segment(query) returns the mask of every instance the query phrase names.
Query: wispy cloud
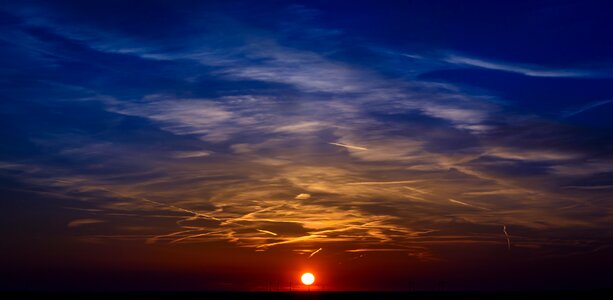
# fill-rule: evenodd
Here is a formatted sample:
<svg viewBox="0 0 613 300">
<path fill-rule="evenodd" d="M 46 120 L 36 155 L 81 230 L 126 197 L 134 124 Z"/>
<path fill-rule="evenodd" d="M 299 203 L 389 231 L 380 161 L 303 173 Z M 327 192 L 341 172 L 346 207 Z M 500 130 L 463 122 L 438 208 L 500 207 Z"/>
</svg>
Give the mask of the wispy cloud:
<svg viewBox="0 0 613 300">
<path fill-rule="evenodd" d="M 306 200 L 311 198 L 311 195 L 306 193 L 301 193 L 294 197 L 294 199 L 301 200 Z"/>
<path fill-rule="evenodd" d="M 404 186 L 404 188 L 414 192 L 416 192 L 420 194 L 431 194 L 431 193 L 417 188 L 406 186 Z"/>
<path fill-rule="evenodd" d="M 345 252 L 353 253 L 370 252 L 404 252 L 409 251 L 408 249 L 392 248 L 364 248 L 360 249 L 353 249 L 345 250 Z"/>
<path fill-rule="evenodd" d="M 477 124 L 481 122 L 486 119 L 486 112 L 482 110 L 473 109 L 457 107 L 453 106 L 431 105 L 425 105 L 422 109 L 426 115 L 428 115 L 439 118 L 445 119 L 457 124 Z"/>
<path fill-rule="evenodd" d="M 353 182 L 347 184 L 349 185 L 393 185 L 411 183 L 415 183 L 421 181 L 419 180 L 403 180 L 401 181 L 377 181 L 357 182 Z"/>
<path fill-rule="evenodd" d="M 330 142 L 329 144 L 345 148 L 355 150 L 367 151 L 368 150 L 367 148 L 351 145 L 344 144 L 340 143 L 336 143 Z"/>
<path fill-rule="evenodd" d="M 481 210 L 490 210 L 490 209 L 483 207 L 472 204 L 466 203 L 466 202 L 453 199 L 449 199 L 449 203 L 450 202 L 461 205 L 474 208 Z"/>
<path fill-rule="evenodd" d="M 323 250 L 323 248 L 318 248 L 318 249 L 312 252 L 308 257 L 309 258 L 313 257 L 313 256 Z"/>
<path fill-rule="evenodd" d="M 608 99 L 606 100 L 598 101 L 590 103 L 579 108 L 578 109 L 566 111 L 561 114 L 562 118 L 568 118 L 577 115 L 595 108 L 604 105 L 608 104 L 612 102 L 613 102 L 613 99 Z"/>
<path fill-rule="evenodd" d="M 256 230 L 262 233 L 268 234 L 274 236 L 275 236 L 279 235 L 275 233 L 267 230 L 258 229 Z"/>
<path fill-rule="evenodd" d="M 594 190 L 609 189 L 613 189 L 613 185 L 592 185 L 588 186 L 567 186 L 564 188 L 575 189 Z"/>
<path fill-rule="evenodd" d="M 486 60 L 455 55 L 451 55 L 443 59 L 447 62 L 452 64 L 468 66 L 494 70 L 510 72 L 522 74 L 527 76 L 540 77 L 589 77 L 598 76 L 598 74 L 588 70 L 566 69 L 553 69 L 537 66 L 532 66 L 524 64 L 517 64 L 498 62 Z"/>
<path fill-rule="evenodd" d="M 554 161 L 559 160 L 559 161 L 575 159 L 579 157 L 576 153 L 573 153 L 569 151 L 565 151 L 557 149 L 527 149 L 503 147 L 490 147 L 487 152 L 486 155 L 494 156 L 506 159 L 510 159 L 532 161 Z"/>
<path fill-rule="evenodd" d="M 276 132 L 299 133 L 307 133 L 315 131 L 321 129 L 323 126 L 323 124 L 319 122 L 313 121 L 305 121 L 296 124 L 286 125 L 279 127 L 274 130 Z"/>
<path fill-rule="evenodd" d="M 512 249 L 511 248 L 511 243 L 510 236 L 507 230 L 507 226 L 505 225 L 503 225 L 503 232 L 505 236 L 507 243 L 508 250 Z"/>
<path fill-rule="evenodd" d="M 207 151 L 178 151 L 180 152 L 175 152 L 174 156 L 177 158 L 188 158 L 205 157 L 211 155 L 211 153 Z"/>
<path fill-rule="evenodd" d="M 221 125 L 235 120 L 232 112 L 225 109 L 221 106 L 214 102 L 206 99 L 179 99 L 155 95 L 147 97 L 140 103 L 110 101 L 102 100 L 109 104 L 109 110 L 126 115 L 145 117 L 156 121 L 162 124 L 162 128 L 177 134 L 195 134 L 202 135 L 204 139 L 215 141 L 225 140 L 233 130 L 221 130 Z"/>
<path fill-rule="evenodd" d="M 77 219 L 68 223 L 67 227 L 74 228 L 79 227 L 87 225 L 103 223 L 105 222 L 104 220 L 94 219 Z"/>
</svg>

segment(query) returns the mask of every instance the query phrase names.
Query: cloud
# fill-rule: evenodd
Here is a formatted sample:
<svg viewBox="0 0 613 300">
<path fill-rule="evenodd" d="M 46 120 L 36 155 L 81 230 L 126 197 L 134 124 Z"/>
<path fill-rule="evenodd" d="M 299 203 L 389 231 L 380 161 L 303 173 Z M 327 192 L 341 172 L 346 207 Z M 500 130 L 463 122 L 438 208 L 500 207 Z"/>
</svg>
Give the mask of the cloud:
<svg viewBox="0 0 613 300">
<path fill-rule="evenodd" d="M 384 132 L 372 132 L 368 135 L 363 135 L 359 132 L 353 131 L 339 130 L 338 132 L 342 137 L 338 140 L 342 143 L 336 143 L 332 145 L 346 148 L 350 155 L 364 161 L 415 161 L 424 159 L 429 155 L 423 152 L 423 142 L 404 137 L 399 137 L 395 138 L 390 136 Z"/>
<path fill-rule="evenodd" d="M 575 189 L 582 189 L 590 190 L 609 189 L 613 189 L 613 185 L 593 185 L 591 186 L 567 186 L 564 188 Z"/>
<path fill-rule="evenodd" d="M 490 147 L 486 153 L 488 155 L 508 159 L 531 161 L 559 161 L 572 160 L 580 157 L 578 155 L 573 153 L 556 149 L 539 150 L 537 149 L 527 149 L 504 147 Z"/>
<path fill-rule="evenodd" d="M 510 236 L 507 230 L 507 226 L 505 225 L 503 225 L 503 232 L 505 236 L 507 243 L 507 247 L 509 251 L 511 248 L 511 243 Z"/>
<path fill-rule="evenodd" d="M 561 115 L 564 118 L 568 118 L 577 115 L 603 105 L 609 104 L 609 103 L 613 102 L 613 99 L 607 99 L 609 100 L 605 100 L 593 102 L 583 106 L 575 110 L 571 110 L 563 112 Z"/>
<path fill-rule="evenodd" d="M 281 126 L 273 130 L 276 132 L 297 133 L 310 133 L 321 129 L 321 128 L 325 125 L 321 123 L 316 121 L 304 121 L 306 122 L 302 122 L 295 124 Z"/>
<path fill-rule="evenodd" d="M 514 64 L 490 61 L 476 58 L 465 57 L 456 55 L 450 55 L 444 59 L 446 62 L 457 65 L 461 65 L 501 71 L 517 73 L 534 77 L 598 77 L 598 74 L 588 70 L 578 70 L 568 69 L 566 70 L 550 69 L 538 66 L 533 66 L 522 64 Z"/>
<path fill-rule="evenodd" d="M 301 200 L 306 200 L 311 198 L 311 195 L 306 193 L 300 193 L 302 194 L 298 194 L 295 198 L 294 196 L 294 199 Z"/>
<path fill-rule="evenodd" d="M 258 229 L 256 230 L 262 233 L 268 234 L 273 236 L 277 236 L 279 234 L 266 230 Z"/>
<path fill-rule="evenodd" d="M 333 142 L 329 143 L 329 144 L 337 146 L 342 147 L 349 149 L 355 150 L 368 151 L 368 149 L 363 147 L 356 146 L 343 144 L 339 143 L 331 143 Z"/>
<path fill-rule="evenodd" d="M 353 182 L 347 184 L 349 185 L 394 185 L 398 184 L 415 183 L 421 181 L 419 180 L 403 180 L 401 181 L 379 181 L 359 182 Z"/>
<path fill-rule="evenodd" d="M 497 195 L 519 195 L 524 194 L 527 192 L 525 190 L 517 189 L 501 189 L 499 190 L 483 191 L 467 192 L 463 193 L 463 195 L 470 196 L 478 196 Z"/>
<path fill-rule="evenodd" d="M 428 105 L 422 108 L 425 114 L 434 117 L 440 118 L 451 121 L 451 122 L 461 124 L 477 124 L 485 120 L 487 115 L 484 111 L 480 110 L 470 109 L 457 107 L 447 106 L 432 105 Z"/>
<path fill-rule="evenodd" d="M 345 250 L 345 252 L 353 253 L 368 252 L 404 252 L 409 251 L 408 249 L 394 248 L 365 248 L 361 249 L 353 249 Z"/>
<path fill-rule="evenodd" d="M 331 62 L 314 53 L 281 47 L 273 41 L 269 40 L 253 43 L 244 49 L 251 60 L 263 62 L 259 64 L 248 63 L 241 63 L 230 65 L 216 73 L 222 76 L 237 79 L 246 79 L 287 84 L 307 92 L 349 93 L 362 91 L 372 86 L 370 82 L 364 79 L 368 75 L 341 63 Z M 212 57 L 200 57 L 200 62 L 208 64 L 216 59 Z"/>
<path fill-rule="evenodd" d="M 322 248 L 318 248 L 318 249 L 310 253 L 311 254 L 307 257 L 310 258 L 314 256 L 314 255 L 322 251 L 324 249 Z"/>
<path fill-rule="evenodd" d="M 425 194 L 430 194 L 432 193 L 416 188 L 412 187 L 404 186 L 404 188 L 409 190 L 413 192 L 418 192 L 416 193 L 427 195 Z"/>
<path fill-rule="evenodd" d="M 210 156 L 211 154 L 210 152 L 206 151 L 178 151 L 180 152 L 175 152 L 174 157 L 179 158 L 193 158 Z"/>
<path fill-rule="evenodd" d="M 472 204 L 466 203 L 466 202 L 453 199 L 449 199 L 449 203 L 450 202 L 457 204 L 482 210 L 490 210 L 490 209 L 483 207 Z"/>
<path fill-rule="evenodd" d="M 219 129 L 220 125 L 232 120 L 234 116 L 232 112 L 226 110 L 215 102 L 204 99 L 181 99 L 162 97 L 155 95 L 144 98 L 144 101 L 135 103 L 127 102 L 111 103 L 109 110 L 122 114 L 149 118 L 162 124 L 162 128 L 177 134 L 195 134 L 202 135 L 204 139 L 215 141 L 220 141 L 226 139 L 228 132 L 221 132 Z"/>
<path fill-rule="evenodd" d="M 602 173 L 606 173 L 613 172 L 613 162 L 608 160 L 600 160 L 595 159 L 591 160 L 577 162 L 571 162 L 564 164 L 559 164 L 551 166 L 550 168 L 553 173 L 558 175 L 574 177 L 579 176 L 587 176 Z"/>
<path fill-rule="evenodd" d="M 67 226 L 70 228 L 74 228 L 83 226 L 87 225 L 103 223 L 107 221 L 96 219 L 76 219 L 70 222 L 69 222 Z"/>
</svg>

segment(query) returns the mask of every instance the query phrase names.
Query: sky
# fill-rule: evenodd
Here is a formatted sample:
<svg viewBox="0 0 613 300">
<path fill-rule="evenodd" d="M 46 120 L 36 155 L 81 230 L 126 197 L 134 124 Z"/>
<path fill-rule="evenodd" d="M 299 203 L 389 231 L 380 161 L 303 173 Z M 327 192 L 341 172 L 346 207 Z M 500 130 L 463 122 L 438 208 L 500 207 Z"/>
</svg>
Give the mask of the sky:
<svg viewBox="0 0 613 300">
<path fill-rule="evenodd" d="M 0 6 L 0 243 L 1 290 L 231 290 L 248 291 L 301 289 L 300 274 L 309 271 L 316 275 L 315 290 L 412 290 L 417 289 L 490 290 L 611 288 L 613 229 L 613 5 L 606 1 L 1 1 Z"/>
</svg>

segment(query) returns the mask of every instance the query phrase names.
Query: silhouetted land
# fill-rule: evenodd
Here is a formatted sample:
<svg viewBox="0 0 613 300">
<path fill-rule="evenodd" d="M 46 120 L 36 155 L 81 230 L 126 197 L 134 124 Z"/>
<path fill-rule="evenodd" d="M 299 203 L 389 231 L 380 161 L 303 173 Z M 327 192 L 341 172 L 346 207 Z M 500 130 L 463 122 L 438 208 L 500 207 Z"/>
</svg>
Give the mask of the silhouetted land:
<svg viewBox="0 0 613 300">
<path fill-rule="evenodd" d="M 515 300 L 522 299 L 562 299 L 613 299 L 613 290 L 591 290 L 589 291 L 542 291 L 520 292 L 297 292 L 293 293 L 285 292 L 0 292 L 0 299 L 70 299 L 91 300 L 103 299 L 108 300 L 125 299 L 136 300 L 145 299 L 149 300 L 160 299 L 184 299 L 188 300 L 197 299 L 221 299 L 225 300 L 236 299 L 247 299 L 251 300 L 266 299 L 294 299 L 298 300 L 305 299 L 403 299 L 484 299 L 511 299 Z"/>
</svg>

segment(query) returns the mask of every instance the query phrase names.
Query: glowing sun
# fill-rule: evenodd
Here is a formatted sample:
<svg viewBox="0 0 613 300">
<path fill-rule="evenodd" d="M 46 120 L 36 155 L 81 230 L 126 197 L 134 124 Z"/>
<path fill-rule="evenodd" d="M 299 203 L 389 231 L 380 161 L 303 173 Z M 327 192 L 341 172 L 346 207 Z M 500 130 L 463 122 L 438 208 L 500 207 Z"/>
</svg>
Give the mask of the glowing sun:
<svg viewBox="0 0 613 300">
<path fill-rule="evenodd" d="M 301 276 L 301 280 L 304 285 L 310 285 L 314 283 L 315 279 L 314 275 L 311 273 L 305 273 Z"/>
</svg>

